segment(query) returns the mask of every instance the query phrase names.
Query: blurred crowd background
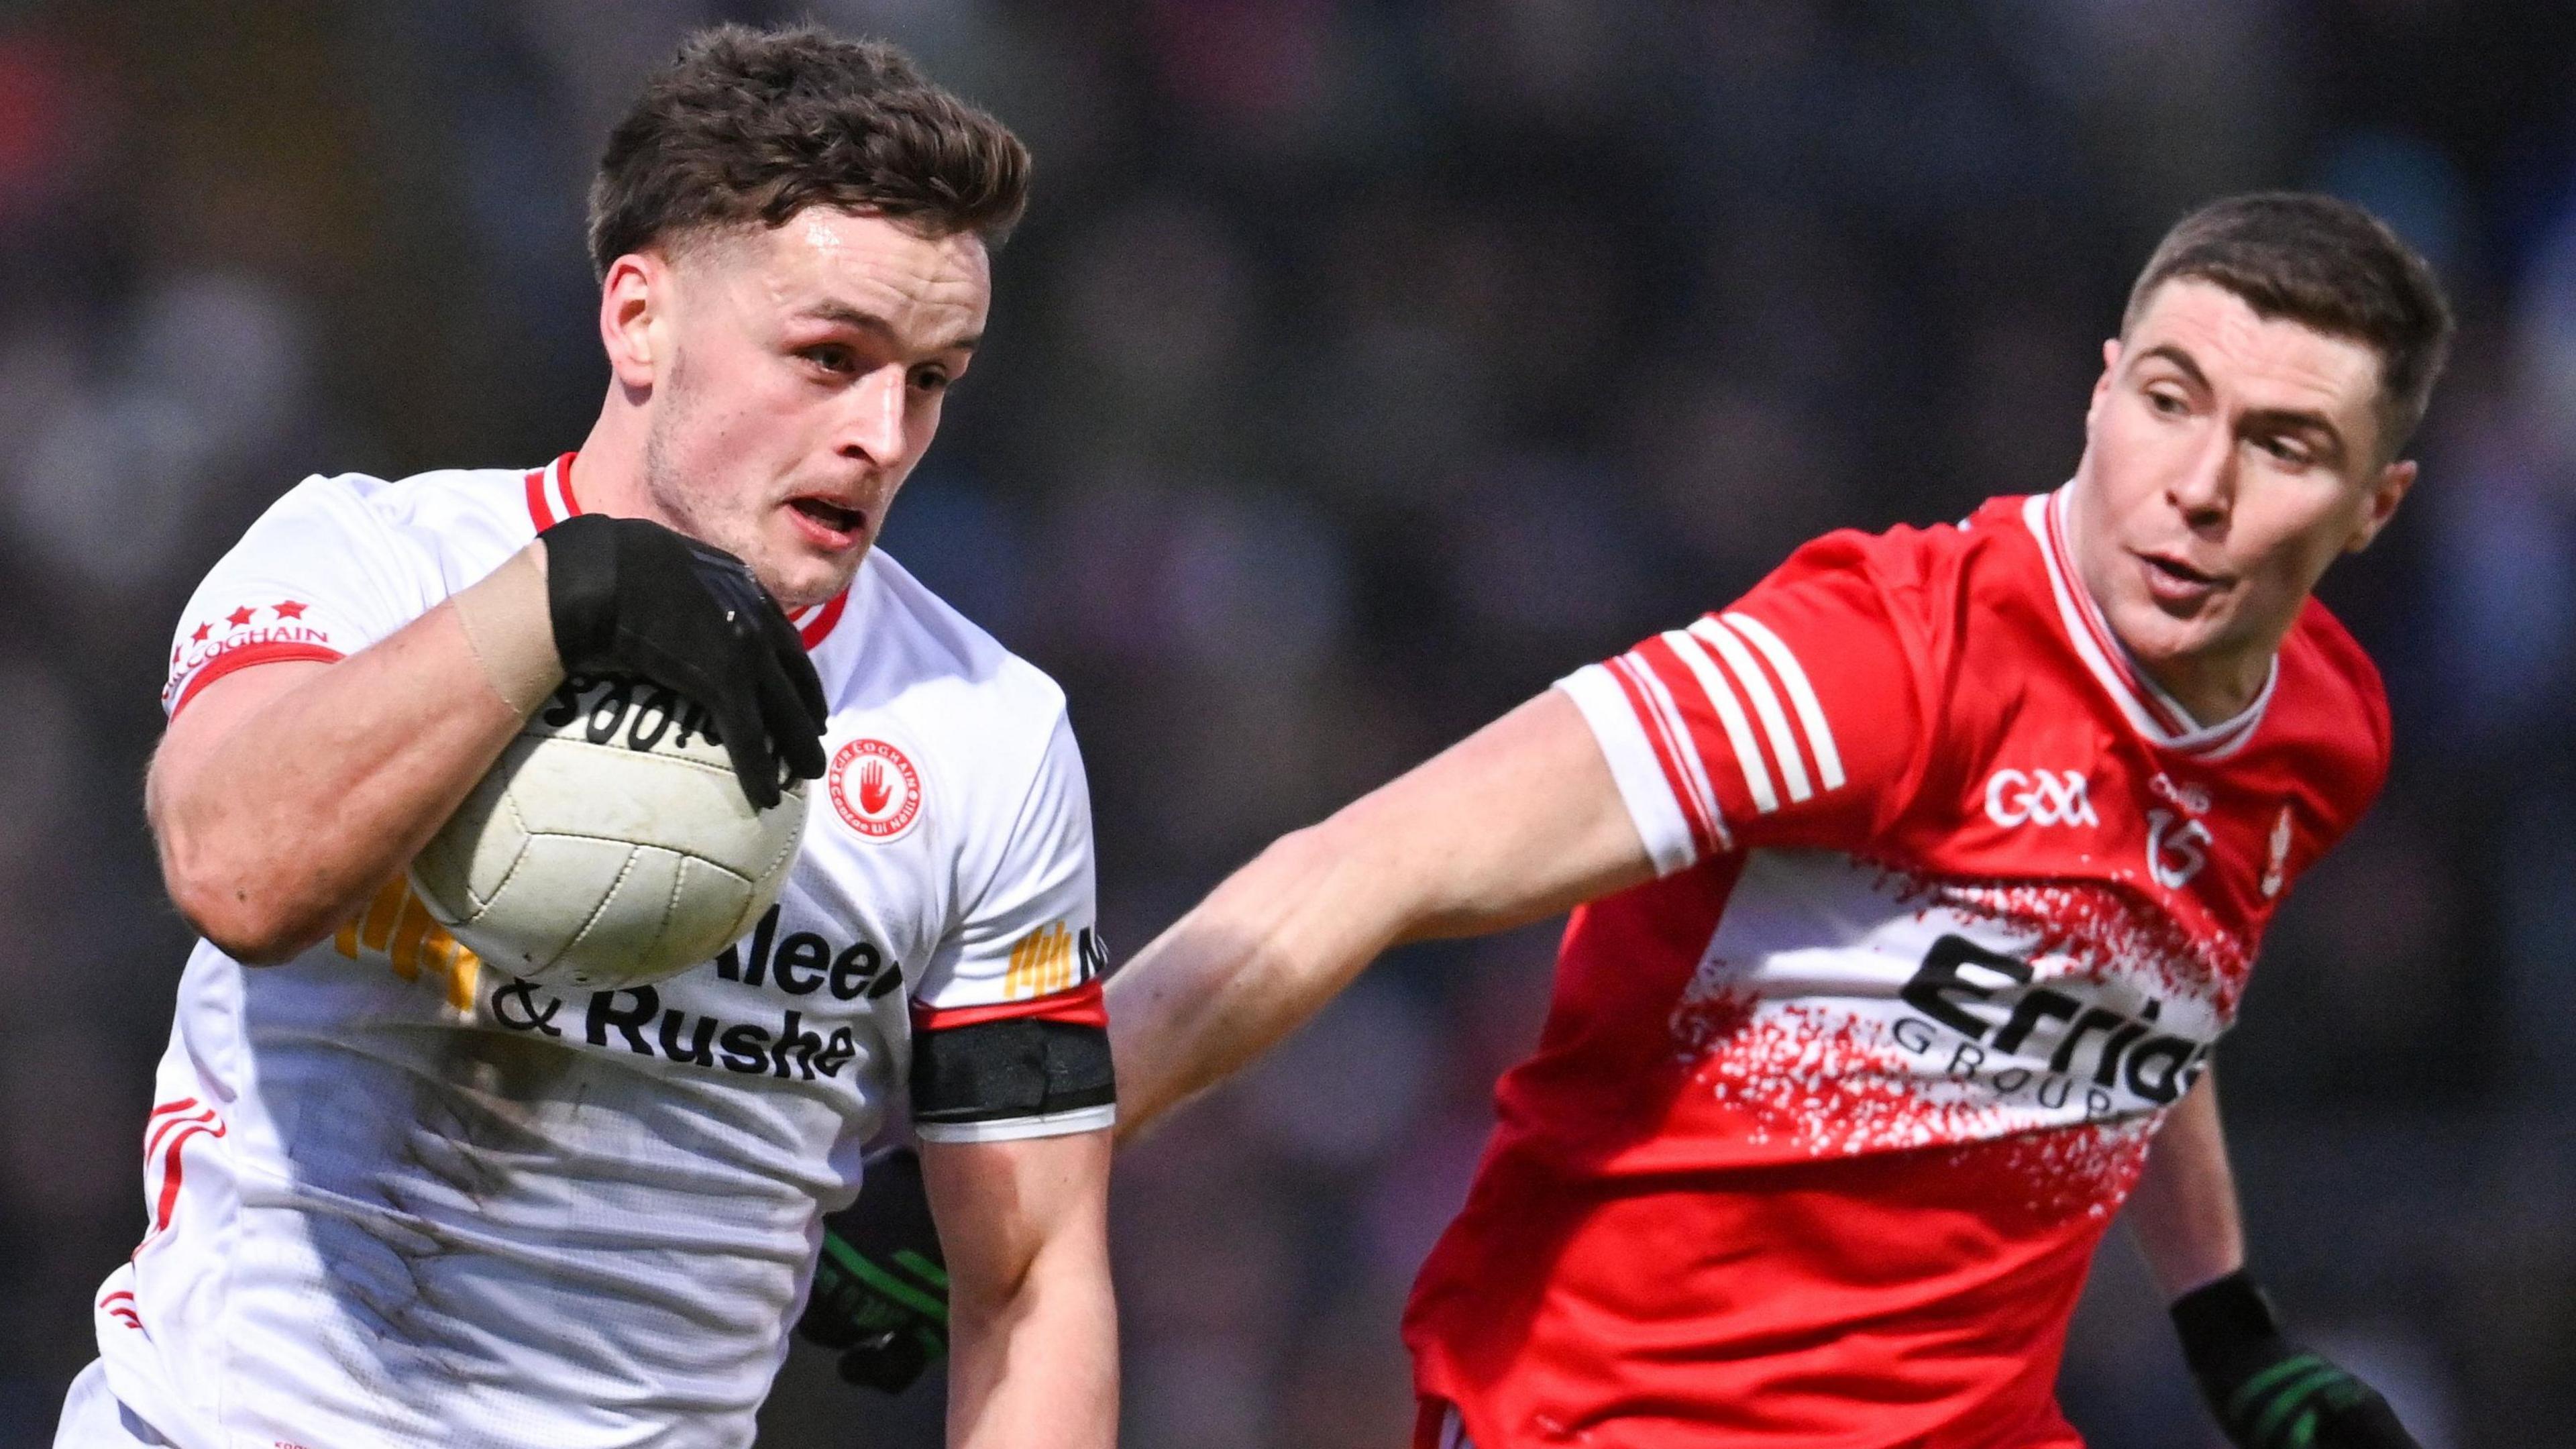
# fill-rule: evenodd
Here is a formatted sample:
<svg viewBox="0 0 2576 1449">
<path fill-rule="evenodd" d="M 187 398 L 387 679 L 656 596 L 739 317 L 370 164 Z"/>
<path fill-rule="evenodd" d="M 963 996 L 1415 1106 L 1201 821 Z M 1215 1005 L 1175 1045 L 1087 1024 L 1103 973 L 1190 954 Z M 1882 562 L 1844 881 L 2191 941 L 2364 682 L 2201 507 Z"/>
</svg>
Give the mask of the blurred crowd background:
<svg viewBox="0 0 2576 1449">
<path fill-rule="evenodd" d="M 2460 306 L 2462 337 L 2419 448 L 2425 481 L 2388 538 L 2326 589 L 2386 671 L 2400 729 L 2396 773 L 2377 812 L 2287 907 L 2223 1058 L 2256 1263 L 2306 1332 L 2383 1385 L 2433 1447 L 2576 1444 L 2576 475 L 2576 11 L 2553 0 L 1876 0 L 817 0 L 808 8 L 708 0 L 71 0 L 0 5 L 0 1089 L 0 1446 L 46 1444 L 65 1383 L 91 1355 L 88 1294 L 140 1234 L 138 1133 L 188 934 L 161 894 L 138 801 L 172 621 L 195 580 L 270 500 L 309 472 L 535 465 L 581 440 L 604 388 L 580 210 L 594 151 L 640 75 L 695 23 L 803 15 L 892 39 L 1021 130 L 1039 158 L 1035 207 L 1004 254 L 988 345 L 888 528 L 887 549 L 1069 689 L 1097 800 L 1107 934 L 1130 951 L 1273 835 L 1317 817 L 1582 663 L 1725 601 L 1817 531 L 1956 517 L 1985 495 L 2049 489 L 2071 470 L 2100 346 L 2153 239 L 2189 204 L 2241 188 L 2321 186 L 2371 205 L 2434 258 Z M 1411 1412 L 1395 1317 L 1414 1266 L 1464 1191 L 1497 1073 L 1532 1042 L 1550 977 L 1552 929 L 1392 957 L 1276 1058 L 1121 1161 L 1117 1218 L 1132 1446 L 1397 1446 Z M 2134 1249 L 2112 1236 L 2062 1373 L 2068 1411 L 2102 1449 L 2210 1443 Z M 800 1351 L 765 1417 L 766 1445 L 935 1444 L 937 1384 L 892 1401 L 844 1388 Z"/>
</svg>

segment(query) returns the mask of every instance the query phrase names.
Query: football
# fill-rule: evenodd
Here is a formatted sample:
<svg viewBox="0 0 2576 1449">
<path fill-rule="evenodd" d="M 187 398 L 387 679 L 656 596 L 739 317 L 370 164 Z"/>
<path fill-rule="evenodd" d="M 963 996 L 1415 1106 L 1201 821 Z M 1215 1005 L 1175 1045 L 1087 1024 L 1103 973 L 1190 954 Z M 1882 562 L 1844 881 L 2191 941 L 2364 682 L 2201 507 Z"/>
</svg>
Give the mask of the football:
<svg viewBox="0 0 2576 1449">
<path fill-rule="evenodd" d="M 411 882 L 431 914 L 493 967 L 541 984 L 602 990 L 660 980 L 714 956 L 774 902 L 798 847 L 806 814 L 806 782 L 792 782 L 778 807 L 754 811 L 704 710 L 665 687 L 630 678 L 574 676 L 559 686 L 413 862 Z"/>
</svg>

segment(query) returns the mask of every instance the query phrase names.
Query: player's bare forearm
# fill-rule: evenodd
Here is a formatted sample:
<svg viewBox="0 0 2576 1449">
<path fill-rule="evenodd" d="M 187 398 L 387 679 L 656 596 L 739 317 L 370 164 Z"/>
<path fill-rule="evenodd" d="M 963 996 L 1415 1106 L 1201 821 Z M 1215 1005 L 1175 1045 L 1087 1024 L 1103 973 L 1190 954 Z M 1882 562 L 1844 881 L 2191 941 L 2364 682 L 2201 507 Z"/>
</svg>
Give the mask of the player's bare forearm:
<svg viewBox="0 0 2576 1449">
<path fill-rule="evenodd" d="M 453 603 L 445 603 L 369 648 L 332 663 L 280 662 L 246 668 L 208 683 L 174 718 L 155 757 L 147 785 L 147 804 L 168 889 L 181 910 L 203 934 L 241 960 L 283 961 L 333 929 L 412 858 L 488 768 L 525 718 L 496 692 Z M 534 591 L 513 606 L 536 610 L 519 628 L 547 629 L 541 571 Z"/>
<path fill-rule="evenodd" d="M 955 1449 L 1105 1449 L 1115 1444 L 1118 1385 L 1116 1318 L 1105 1240 L 1110 1141 L 1105 1131 L 995 1143 L 922 1143 L 921 1163 L 950 1279 L 951 1363 L 948 1443 Z"/>
<path fill-rule="evenodd" d="M 1592 734 L 1570 699 L 1551 690 L 1327 820 L 1276 842 L 1130 961 L 1108 984 L 1108 1011 L 1118 1072 L 1122 1140 L 1186 1098 L 1230 1074 L 1300 1025 L 1388 947 L 1408 940 L 1483 933 L 1531 921 L 1650 878 L 1653 868 Z"/>
<path fill-rule="evenodd" d="M 2242 1268 L 2246 1256 L 2239 1208 L 2219 1113 L 2214 1068 L 2206 1071 L 2158 1127 L 2146 1168 L 2123 1211 L 2167 1302 Z"/>
</svg>

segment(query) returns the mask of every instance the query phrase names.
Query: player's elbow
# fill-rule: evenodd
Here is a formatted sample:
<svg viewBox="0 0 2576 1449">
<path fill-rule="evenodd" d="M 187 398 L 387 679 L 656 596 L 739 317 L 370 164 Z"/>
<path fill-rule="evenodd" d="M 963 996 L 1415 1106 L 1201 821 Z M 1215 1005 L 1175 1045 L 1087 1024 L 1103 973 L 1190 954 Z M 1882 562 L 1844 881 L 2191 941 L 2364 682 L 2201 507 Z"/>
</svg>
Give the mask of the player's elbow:
<svg viewBox="0 0 2576 1449">
<path fill-rule="evenodd" d="M 292 958 L 322 934 L 308 913 L 295 908 L 287 891 L 263 888 L 254 864 L 243 859 L 241 851 L 167 819 L 156 810 L 154 822 L 165 889 L 180 914 L 200 935 L 235 959 L 253 965 L 277 964 Z"/>
<path fill-rule="evenodd" d="M 165 865 L 165 883 L 175 907 L 200 935 L 236 960 L 252 965 L 278 964 L 293 958 L 320 936 L 320 931 L 304 918 L 263 902 L 263 894 L 238 878 L 167 870 Z"/>
<path fill-rule="evenodd" d="M 951 1272 L 949 1314 L 952 1331 L 960 1334 L 990 1330 L 1011 1321 L 1020 1311 L 1032 1287 L 1034 1260 L 1025 1258 L 1014 1263 L 992 1266 L 981 1272 Z"/>
<path fill-rule="evenodd" d="M 964 1262 L 952 1260 L 949 1309 L 952 1331 L 962 1336 L 1008 1337 L 1025 1322 L 1112 1313 L 1104 1228 L 1089 1232 L 1057 1231 L 1041 1242 L 1018 1243 L 1009 1253 L 967 1256 Z"/>
</svg>

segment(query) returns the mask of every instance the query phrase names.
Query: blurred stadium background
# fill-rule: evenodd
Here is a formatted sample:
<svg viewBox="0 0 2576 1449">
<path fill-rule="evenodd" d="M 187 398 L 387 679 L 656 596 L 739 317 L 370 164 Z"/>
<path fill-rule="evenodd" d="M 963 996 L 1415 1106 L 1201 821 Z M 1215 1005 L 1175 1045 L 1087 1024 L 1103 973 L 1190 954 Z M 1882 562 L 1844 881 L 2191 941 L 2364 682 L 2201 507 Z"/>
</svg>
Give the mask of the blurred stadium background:
<svg viewBox="0 0 2576 1449">
<path fill-rule="evenodd" d="M 2387 542 L 2328 586 L 2388 675 L 2400 725 L 2398 773 L 2373 817 L 2284 913 L 2227 1053 L 2227 1094 L 2258 1263 L 2306 1330 L 2383 1384 L 2434 1447 L 2576 1444 L 2576 507 L 2576 11 L 2560 3 L 2302 0 L 1687 3 L 1683 0 L 820 0 L 805 14 L 895 39 L 1020 129 L 1040 159 L 1036 207 L 1003 258 L 990 345 L 889 527 L 888 549 L 1068 687 L 1093 776 L 1109 938 L 1132 951 L 1236 862 L 1585 661 L 1732 596 L 1799 540 L 1830 526 L 1949 518 L 1985 494 L 2050 488 L 2071 468 L 2100 344 L 2153 237 L 2190 202 L 2259 185 L 2320 185 L 2372 205 L 2436 259 L 2463 311 L 2462 343 L 2421 445 L 2427 481 Z M 637 76 L 696 22 L 788 17 L 791 7 L 692 0 L 69 1 L 0 5 L 0 793 L 0 1446 L 41 1445 L 90 1340 L 87 1294 L 140 1232 L 136 1137 L 188 935 L 162 898 L 137 803 L 172 619 L 199 574 L 271 499 L 307 472 L 537 463 L 581 440 L 604 384 L 579 229 L 587 167 Z M 1270 1063 L 1121 1162 L 1118 1226 L 1133 1446 L 1396 1446 L 1410 1413 L 1394 1318 L 1414 1265 L 1464 1189 L 1494 1075 L 1532 1039 L 1549 977 L 1551 931 L 1395 958 Z M 2103 1449 L 2208 1442 L 2143 1270 L 2115 1235 L 2076 1326 L 2062 1378 L 2069 1411 Z M 770 1446 L 936 1444 L 936 1386 L 891 1402 L 843 1388 L 800 1352 L 766 1416 Z"/>
</svg>

